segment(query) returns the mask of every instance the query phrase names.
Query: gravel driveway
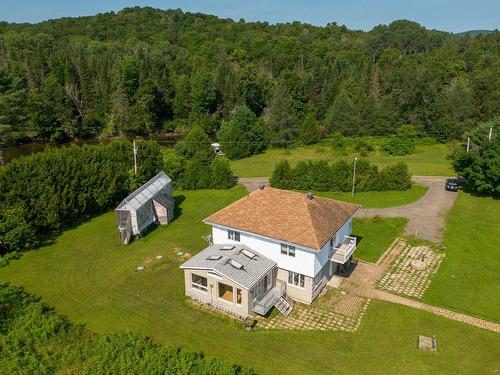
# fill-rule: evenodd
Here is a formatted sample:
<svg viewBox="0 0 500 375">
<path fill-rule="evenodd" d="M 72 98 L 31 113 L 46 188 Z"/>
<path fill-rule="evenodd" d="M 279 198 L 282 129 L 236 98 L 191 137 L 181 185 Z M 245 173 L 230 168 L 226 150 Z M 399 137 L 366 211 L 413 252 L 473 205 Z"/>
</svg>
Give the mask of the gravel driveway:
<svg viewBox="0 0 500 375">
<path fill-rule="evenodd" d="M 402 206 L 386 208 L 363 208 L 358 211 L 357 218 L 364 218 L 377 216 L 386 217 L 407 217 L 409 221 L 405 229 L 405 235 L 413 235 L 417 232 L 418 238 L 427 240 L 438 243 L 442 241 L 442 234 L 445 224 L 445 215 L 452 207 L 458 193 L 445 191 L 444 188 L 446 177 L 417 176 L 413 176 L 412 180 L 419 184 L 428 186 L 429 188 L 426 194 L 419 200 L 410 204 Z M 248 191 L 257 190 L 260 184 L 268 185 L 268 178 L 262 177 L 260 178 L 239 178 L 238 182 L 246 186 Z"/>
<path fill-rule="evenodd" d="M 442 234 L 445 224 L 445 215 L 452 207 L 457 196 L 457 192 L 449 192 L 444 189 L 446 177 L 433 177 L 413 176 L 413 181 L 419 184 L 428 186 L 429 188 L 426 194 L 419 200 L 413 203 L 402 206 L 386 208 L 368 208 L 359 210 L 357 214 L 357 218 L 364 218 L 377 216 L 386 217 L 407 217 L 409 221 L 405 229 L 405 235 L 413 235 L 417 232 L 418 238 L 428 240 L 434 242 L 441 242 L 442 238 Z"/>
</svg>

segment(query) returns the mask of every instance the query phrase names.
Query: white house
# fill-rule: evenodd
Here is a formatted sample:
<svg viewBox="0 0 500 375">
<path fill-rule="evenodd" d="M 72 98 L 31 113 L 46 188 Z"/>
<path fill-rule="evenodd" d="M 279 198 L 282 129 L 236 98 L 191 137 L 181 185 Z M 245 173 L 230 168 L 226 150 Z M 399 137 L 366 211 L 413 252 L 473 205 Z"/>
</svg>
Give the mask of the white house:
<svg viewBox="0 0 500 375">
<path fill-rule="evenodd" d="M 203 302 L 218 306 L 221 299 L 220 289 L 227 289 L 233 284 L 233 294 L 242 293 L 248 304 L 235 310 L 234 305 L 228 306 L 229 300 L 223 303 L 226 309 L 241 315 L 265 314 L 274 305 L 287 311 L 286 305 L 290 298 L 305 303 L 312 303 L 332 275 L 341 268 L 348 267 L 356 246 L 356 238 L 350 236 L 352 231 L 352 218 L 358 209 L 358 205 L 315 196 L 308 194 L 266 187 L 252 193 L 203 220 L 212 227 L 212 236 L 213 246 L 204 250 L 182 265 L 186 276 L 186 294 Z M 244 247 L 258 258 L 273 262 L 277 267 L 271 272 L 266 268 L 256 268 L 262 273 L 261 277 L 271 277 L 259 287 L 247 284 L 244 289 L 241 284 L 234 283 L 236 273 L 247 274 L 254 271 L 239 262 L 241 268 L 229 267 L 230 272 L 221 268 L 207 267 L 207 254 L 214 251 L 213 247 L 224 248 L 232 246 L 239 255 Z M 229 264 L 234 257 L 231 253 L 222 251 L 216 255 L 222 255 L 217 261 Z M 194 278 L 207 286 L 206 290 L 193 287 Z"/>
</svg>

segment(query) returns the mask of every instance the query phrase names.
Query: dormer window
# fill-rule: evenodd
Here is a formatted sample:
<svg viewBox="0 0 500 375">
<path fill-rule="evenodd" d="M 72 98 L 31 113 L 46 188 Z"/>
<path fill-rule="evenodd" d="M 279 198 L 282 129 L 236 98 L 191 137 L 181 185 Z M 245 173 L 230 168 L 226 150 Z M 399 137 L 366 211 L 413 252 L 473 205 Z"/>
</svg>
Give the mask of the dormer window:
<svg viewBox="0 0 500 375">
<path fill-rule="evenodd" d="M 228 239 L 231 240 L 235 241 L 240 242 L 240 232 L 232 230 L 228 230 Z"/>
</svg>

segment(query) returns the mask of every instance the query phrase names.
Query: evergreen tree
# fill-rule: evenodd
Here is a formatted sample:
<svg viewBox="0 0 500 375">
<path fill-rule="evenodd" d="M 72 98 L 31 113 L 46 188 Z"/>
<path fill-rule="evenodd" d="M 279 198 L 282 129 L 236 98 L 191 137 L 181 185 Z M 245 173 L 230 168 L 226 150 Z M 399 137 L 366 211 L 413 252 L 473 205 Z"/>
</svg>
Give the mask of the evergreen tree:
<svg viewBox="0 0 500 375">
<path fill-rule="evenodd" d="M 296 137 L 297 131 L 296 117 L 284 85 L 280 83 L 276 87 L 274 94 L 268 107 L 265 114 L 266 124 L 269 130 L 273 145 L 287 145 Z"/>
<path fill-rule="evenodd" d="M 307 145 L 311 144 L 315 144 L 321 140 L 321 130 L 319 122 L 311 112 L 305 118 L 300 127 L 299 132 L 299 139 L 302 143 Z"/>
<path fill-rule="evenodd" d="M 230 120 L 223 122 L 222 126 L 218 133 L 218 138 L 225 154 L 231 159 L 237 159 L 249 156 L 253 154 L 261 151 L 265 148 L 264 131 L 258 122 L 254 113 L 247 106 L 241 106 L 236 108 Z"/>
</svg>

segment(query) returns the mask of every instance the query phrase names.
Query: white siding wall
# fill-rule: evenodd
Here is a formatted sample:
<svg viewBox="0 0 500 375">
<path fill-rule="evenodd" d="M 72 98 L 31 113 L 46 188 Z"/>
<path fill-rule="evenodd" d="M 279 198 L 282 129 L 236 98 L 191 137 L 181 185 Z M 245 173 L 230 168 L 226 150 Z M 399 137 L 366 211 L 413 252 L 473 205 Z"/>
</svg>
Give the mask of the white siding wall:
<svg viewBox="0 0 500 375">
<path fill-rule="evenodd" d="M 325 264 L 325 263 L 329 261 L 330 247 L 329 240 L 323 247 L 320 252 L 316 253 L 314 268 L 314 276 L 318 273 Z M 336 242 L 334 239 L 334 247 L 335 247 L 344 240 L 344 236 L 350 235 L 350 227 L 352 222 L 352 218 L 350 218 L 338 231 L 336 234 Z"/>
<path fill-rule="evenodd" d="M 271 239 L 240 231 L 240 242 L 232 241 L 228 239 L 227 228 L 215 226 L 212 226 L 212 236 L 214 244 L 241 243 L 269 258 L 276 262 L 280 268 L 303 274 L 310 277 L 314 277 L 315 267 L 317 253 L 311 250 L 301 248 L 293 244 L 296 248 L 295 257 L 281 254 L 281 241 Z"/>
<path fill-rule="evenodd" d="M 243 232 L 240 231 L 240 243 L 245 245 L 271 259 L 277 263 L 279 268 L 303 274 L 310 277 L 314 277 L 329 260 L 330 248 L 329 242 L 327 242 L 320 252 L 317 252 L 296 246 L 295 258 L 281 253 L 281 241 L 275 240 L 265 237 Z M 239 243 L 228 239 L 227 228 L 212 225 L 212 232 L 213 244 Z M 343 241 L 345 235 L 351 234 L 349 230 L 352 221 L 352 217 L 341 227 L 337 233 L 337 240 L 334 244 L 334 247 Z"/>
</svg>

